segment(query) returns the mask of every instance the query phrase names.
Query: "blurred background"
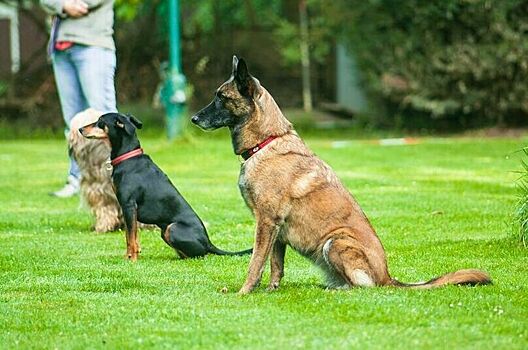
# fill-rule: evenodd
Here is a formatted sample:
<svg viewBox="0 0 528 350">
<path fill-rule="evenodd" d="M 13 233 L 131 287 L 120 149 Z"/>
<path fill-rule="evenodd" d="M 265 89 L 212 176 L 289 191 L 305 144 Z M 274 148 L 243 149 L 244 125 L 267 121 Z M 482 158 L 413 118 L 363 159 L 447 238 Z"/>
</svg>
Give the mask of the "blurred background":
<svg viewBox="0 0 528 350">
<path fill-rule="evenodd" d="M 218 85 L 229 77 L 233 53 L 247 60 L 250 70 L 272 94 L 286 113 L 302 125 L 342 125 L 359 128 L 394 130 L 423 133 L 453 132 L 478 128 L 502 129 L 527 125 L 528 117 L 528 1 L 520 0 L 404 0 L 181 0 L 179 6 L 182 69 L 188 84 L 186 88 L 188 115 L 208 103 Z M 51 67 L 45 54 L 50 20 L 35 0 L 18 1 L 0 0 L 0 124 L 2 136 L 9 137 L 21 133 L 62 133 L 63 123 Z M 159 102 L 159 91 L 162 81 L 161 71 L 169 56 L 169 10 L 167 0 L 117 0 L 115 7 L 115 35 L 118 59 L 116 86 L 120 110 L 133 113 L 163 130 L 165 114 Z"/>
</svg>

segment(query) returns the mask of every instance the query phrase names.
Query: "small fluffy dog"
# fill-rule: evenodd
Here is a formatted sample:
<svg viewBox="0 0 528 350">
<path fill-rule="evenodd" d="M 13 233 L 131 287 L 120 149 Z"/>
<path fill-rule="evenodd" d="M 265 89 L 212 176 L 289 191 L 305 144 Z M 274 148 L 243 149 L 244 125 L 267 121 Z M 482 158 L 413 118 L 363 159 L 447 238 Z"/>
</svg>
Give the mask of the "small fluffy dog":
<svg viewBox="0 0 528 350">
<path fill-rule="evenodd" d="M 110 158 L 110 146 L 101 140 L 94 140 L 85 138 L 80 134 L 78 129 L 82 126 L 96 122 L 102 113 L 96 110 L 90 108 L 79 113 L 71 120 L 70 131 L 68 139 L 69 149 L 73 157 L 78 164 L 81 172 L 80 186 L 82 198 L 88 205 L 92 213 L 95 217 L 95 223 L 94 228 L 96 232 L 101 233 L 117 230 L 123 226 L 122 213 L 113 188 L 111 177 L 111 169 L 108 169 L 108 162 Z"/>
</svg>

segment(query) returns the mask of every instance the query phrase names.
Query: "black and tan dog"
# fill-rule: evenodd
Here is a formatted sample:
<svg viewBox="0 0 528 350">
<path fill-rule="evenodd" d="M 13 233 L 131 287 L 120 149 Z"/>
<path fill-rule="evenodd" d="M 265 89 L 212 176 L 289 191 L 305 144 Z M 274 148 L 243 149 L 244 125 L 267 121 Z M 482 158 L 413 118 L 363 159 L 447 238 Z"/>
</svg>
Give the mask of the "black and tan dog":
<svg viewBox="0 0 528 350">
<path fill-rule="evenodd" d="M 272 97 L 248 71 L 245 61 L 233 57 L 232 77 L 217 89 L 214 100 L 192 118 L 192 122 L 207 130 L 226 127 L 230 130 L 235 154 L 241 155 L 245 160 L 240 169 L 239 187 L 243 197 L 256 218 L 256 228 L 254 250 L 250 263 L 248 276 L 239 293 L 243 294 L 251 292 L 260 282 L 266 260 L 271 253 L 271 275 L 269 290 L 278 288 L 283 272 L 286 244 L 318 264 L 326 273 L 330 287 L 371 286 L 388 286 L 428 288 L 449 284 L 486 284 L 491 282 L 487 274 L 478 270 L 462 270 L 447 274 L 424 283 L 404 284 L 390 277 L 383 247 L 372 226 L 360 207 L 329 166 L 313 154 L 299 137 L 282 113 Z"/>
<path fill-rule="evenodd" d="M 142 128 L 142 123 L 134 117 L 117 113 L 109 113 L 102 116 L 94 123 L 85 126 L 79 129 L 80 133 L 87 138 L 107 140 L 111 147 L 111 162 L 113 167 L 112 178 L 118 200 L 122 210 L 126 225 L 127 259 L 136 260 L 140 251 L 137 225 L 137 221 L 148 224 L 154 224 L 160 227 L 163 240 L 177 252 L 180 257 L 187 258 L 203 256 L 209 253 L 220 255 L 239 255 L 251 253 L 251 249 L 239 252 L 226 252 L 214 246 L 210 241 L 202 221 L 174 186 L 169 179 L 142 150 L 136 134 L 136 128 Z"/>
</svg>

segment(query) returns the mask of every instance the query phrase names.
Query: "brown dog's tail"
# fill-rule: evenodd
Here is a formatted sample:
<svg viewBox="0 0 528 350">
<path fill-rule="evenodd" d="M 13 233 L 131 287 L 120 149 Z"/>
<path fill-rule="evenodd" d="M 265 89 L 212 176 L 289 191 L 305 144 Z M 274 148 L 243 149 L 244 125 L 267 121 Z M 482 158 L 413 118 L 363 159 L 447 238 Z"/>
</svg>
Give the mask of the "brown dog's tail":
<svg viewBox="0 0 528 350">
<path fill-rule="evenodd" d="M 389 284 L 389 285 L 399 287 L 405 287 L 419 289 L 428 289 L 448 285 L 471 285 L 469 286 L 491 284 L 492 282 L 488 274 L 482 271 L 475 269 L 465 269 L 449 273 L 426 282 L 414 283 L 403 283 L 393 278 Z"/>
</svg>

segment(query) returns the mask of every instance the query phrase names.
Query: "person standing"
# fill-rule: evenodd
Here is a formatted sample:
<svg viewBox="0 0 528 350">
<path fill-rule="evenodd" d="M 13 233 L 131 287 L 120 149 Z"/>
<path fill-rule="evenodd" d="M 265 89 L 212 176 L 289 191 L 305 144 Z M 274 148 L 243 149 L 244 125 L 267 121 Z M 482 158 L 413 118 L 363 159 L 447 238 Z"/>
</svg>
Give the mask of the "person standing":
<svg viewBox="0 0 528 350">
<path fill-rule="evenodd" d="M 66 125 L 65 132 L 67 138 L 71 119 L 78 113 L 90 107 L 102 112 L 117 112 L 114 80 L 116 65 L 115 43 L 113 37 L 114 12 L 113 10 L 114 0 L 40 0 L 41 5 L 45 10 L 53 15 L 53 20 L 48 48 L 48 53 L 51 59 L 63 116 Z M 80 171 L 74 159 L 70 156 L 70 165 L 66 183 L 64 187 L 50 194 L 59 197 L 70 197 L 79 193 Z"/>
</svg>

